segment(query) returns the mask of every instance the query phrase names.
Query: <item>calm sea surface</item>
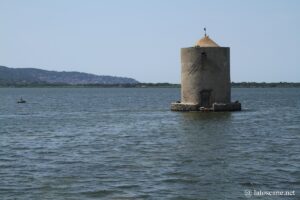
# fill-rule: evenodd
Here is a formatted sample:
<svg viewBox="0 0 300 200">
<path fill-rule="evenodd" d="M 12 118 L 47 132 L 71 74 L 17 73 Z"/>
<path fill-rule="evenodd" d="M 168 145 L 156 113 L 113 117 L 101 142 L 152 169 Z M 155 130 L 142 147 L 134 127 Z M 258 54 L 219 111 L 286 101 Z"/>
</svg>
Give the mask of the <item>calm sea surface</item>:
<svg viewBox="0 0 300 200">
<path fill-rule="evenodd" d="M 300 89 L 232 89 L 232 99 L 241 101 L 244 111 L 229 113 L 182 113 L 169 111 L 170 102 L 178 100 L 180 93 L 179 89 L 152 89 L 148 88 L 128 89 L 62 88 L 40 89 L 1 88 L 0 93 L 0 199 L 32 199 L 36 200 L 51 199 L 186 199 L 246 199 L 245 190 L 278 191 L 295 191 L 295 196 L 250 197 L 250 199 L 300 199 Z M 21 96 L 29 102 L 25 104 L 15 103 Z"/>
</svg>

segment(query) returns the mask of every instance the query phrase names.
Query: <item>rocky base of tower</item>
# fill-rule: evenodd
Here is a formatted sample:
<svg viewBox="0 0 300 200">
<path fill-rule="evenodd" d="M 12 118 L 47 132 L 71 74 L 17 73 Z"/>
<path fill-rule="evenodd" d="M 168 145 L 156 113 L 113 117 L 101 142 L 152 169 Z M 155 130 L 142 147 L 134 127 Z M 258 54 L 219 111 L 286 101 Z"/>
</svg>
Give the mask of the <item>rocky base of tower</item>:
<svg viewBox="0 0 300 200">
<path fill-rule="evenodd" d="M 190 111 L 209 112 L 216 112 L 235 111 L 241 111 L 241 102 L 240 104 L 237 100 L 236 102 L 226 103 L 213 103 L 212 107 L 208 108 L 202 107 L 200 105 L 196 104 L 182 103 L 178 102 L 174 103 L 171 103 L 171 110 L 174 111 L 188 112 Z"/>
</svg>

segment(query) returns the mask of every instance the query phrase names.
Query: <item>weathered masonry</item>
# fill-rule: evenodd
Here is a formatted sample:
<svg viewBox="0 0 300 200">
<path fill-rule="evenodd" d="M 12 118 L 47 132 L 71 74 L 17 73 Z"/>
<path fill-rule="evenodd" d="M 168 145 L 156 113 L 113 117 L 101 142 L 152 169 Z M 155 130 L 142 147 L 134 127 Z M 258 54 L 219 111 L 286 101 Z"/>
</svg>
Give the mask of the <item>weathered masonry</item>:
<svg viewBox="0 0 300 200">
<path fill-rule="evenodd" d="M 195 46 L 181 49 L 181 101 L 171 104 L 171 110 L 176 111 L 234 111 L 241 110 L 241 104 L 238 102 L 231 103 L 231 92 L 230 69 L 230 47 L 221 47 L 205 34 L 205 36 L 197 42 Z"/>
</svg>

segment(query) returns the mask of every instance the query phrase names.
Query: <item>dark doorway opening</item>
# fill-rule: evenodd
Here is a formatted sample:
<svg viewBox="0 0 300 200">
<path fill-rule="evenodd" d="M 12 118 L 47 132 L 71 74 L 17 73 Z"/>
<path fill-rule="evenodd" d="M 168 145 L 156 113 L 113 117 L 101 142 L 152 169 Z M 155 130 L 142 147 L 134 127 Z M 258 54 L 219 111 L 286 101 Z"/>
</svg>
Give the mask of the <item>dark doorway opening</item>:
<svg viewBox="0 0 300 200">
<path fill-rule="evenodd" d="M 211 100 L 211 90 L 202 90 L 200 93 L 201 101 L 201 105 L 199 106 L 207 108 L 211 107 L 211 102 L 210 104 Z"/>
</svg>

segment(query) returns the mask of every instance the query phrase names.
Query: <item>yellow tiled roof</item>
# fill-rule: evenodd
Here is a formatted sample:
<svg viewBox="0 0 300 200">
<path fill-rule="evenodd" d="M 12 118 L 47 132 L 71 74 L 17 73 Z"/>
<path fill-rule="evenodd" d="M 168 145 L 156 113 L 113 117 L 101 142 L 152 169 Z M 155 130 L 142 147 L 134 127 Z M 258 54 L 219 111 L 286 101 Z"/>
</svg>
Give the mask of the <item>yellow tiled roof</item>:
<svg viewBox="0 0 300 200">
<path fill-rule="evenodd" d="M 205 35 L 207 36 L 205 36 L 196 43 L 196 46 L 203 47 L 219 47 L 219 45 L 213 41 L 213 40 L 208 37 L 210 36 Z"/>
</svg>

